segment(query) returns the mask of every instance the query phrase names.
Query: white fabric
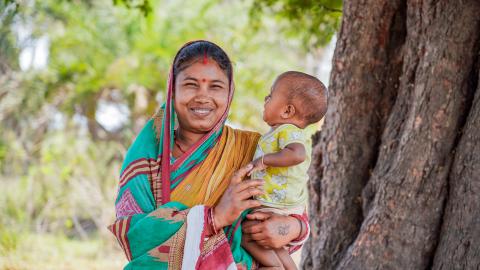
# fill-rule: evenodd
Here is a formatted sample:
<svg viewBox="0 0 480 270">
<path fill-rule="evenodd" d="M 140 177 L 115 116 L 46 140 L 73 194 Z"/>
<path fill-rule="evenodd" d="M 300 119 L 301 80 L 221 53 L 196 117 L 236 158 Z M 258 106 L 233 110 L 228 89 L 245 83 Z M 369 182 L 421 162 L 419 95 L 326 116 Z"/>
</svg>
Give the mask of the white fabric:
<svg viewBox="0 0 480 270">
<path fill-rule="evenodd" d="M 205 222 L 204 219 L 204 205 L 198 205 L 190 209 L 187 216 L 187 227 L 185 244 L 184 249 L 184 254 L 182 262 L 182 269 L 189 270 L 196 269 L 196 265 L 200 256 L 201 251 L 200 247 L 203 240 L 202 238 L 202 234 L 204 227 Z"/>
<path fill-rule="evenodd" d="M 227 270 L 237 270 L 238 269 L 235 263 L 234 262 L 232 263 L 228 266 Z"/>
</svg>

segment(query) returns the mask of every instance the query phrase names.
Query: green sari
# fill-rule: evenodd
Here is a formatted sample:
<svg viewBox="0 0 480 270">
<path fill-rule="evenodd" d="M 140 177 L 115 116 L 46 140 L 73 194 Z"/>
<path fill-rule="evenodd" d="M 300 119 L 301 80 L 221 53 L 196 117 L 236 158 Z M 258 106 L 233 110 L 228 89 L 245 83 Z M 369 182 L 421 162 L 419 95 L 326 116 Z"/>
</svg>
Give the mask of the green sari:
<svg viewBox="0 0 480 270">
<path fill-rule="evenodd" d="M 233 224 L 215 235 L 205 238 L 207 208 L 216 204 L 226 188 L 233 173 L 250 162 L 254 153 L 259 134 L 252 132 L 236 130 L 224 125 L 228 111 L 228 107 L 216 126 L 194 146 L 176 160 L 172 158 L 174 124 L 176 115 L 173 106 L 173 81 L 171 76 L 168 83 L 167 100 L 160 111 L 147 122 L 127 152 L 121 171 L 117 198 L 115 203 L 117 219 L 109 228 L 116 237 L 129 261 L 124 269 L 178 269 L 182 268 L 195 269 L 236 269 L 237 263 L 252 269 L 252 258 L 241 246 L 241 220 L 245 217 L 245 213 Z M 230 77 L 229 105 L 233 95 L 233 83 Z"/>
</svg>

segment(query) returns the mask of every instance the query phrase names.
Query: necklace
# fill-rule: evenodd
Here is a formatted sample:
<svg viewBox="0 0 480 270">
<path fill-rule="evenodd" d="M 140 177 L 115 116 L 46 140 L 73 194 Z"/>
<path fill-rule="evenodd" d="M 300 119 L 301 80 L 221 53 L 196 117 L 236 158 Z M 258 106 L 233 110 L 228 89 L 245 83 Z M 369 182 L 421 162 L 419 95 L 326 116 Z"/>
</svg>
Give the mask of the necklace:
<svg viewBox="0 0 480 270">
<path fill-rule="evenodd" d="M 186 151 L 185 152 L 177 141 L 177 136 L 178 138 L 177 134 L 177 130 L 175 130 L 174 135 L 174 142 L 175 144 L 182 153 L 183 155 Z"/>
</svg>

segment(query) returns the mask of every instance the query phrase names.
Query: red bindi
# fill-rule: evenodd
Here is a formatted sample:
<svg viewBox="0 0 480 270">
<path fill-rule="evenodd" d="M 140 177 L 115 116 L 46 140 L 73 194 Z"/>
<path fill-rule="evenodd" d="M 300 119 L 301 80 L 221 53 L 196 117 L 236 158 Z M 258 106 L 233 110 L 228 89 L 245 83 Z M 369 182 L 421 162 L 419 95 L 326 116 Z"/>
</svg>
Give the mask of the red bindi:
<svg viewBox="0 0 480 270">
<path fill-rule="evenodd" d="M 206 82 L 206 79 L 202 79 L 202 82 Z"/>
</svg>

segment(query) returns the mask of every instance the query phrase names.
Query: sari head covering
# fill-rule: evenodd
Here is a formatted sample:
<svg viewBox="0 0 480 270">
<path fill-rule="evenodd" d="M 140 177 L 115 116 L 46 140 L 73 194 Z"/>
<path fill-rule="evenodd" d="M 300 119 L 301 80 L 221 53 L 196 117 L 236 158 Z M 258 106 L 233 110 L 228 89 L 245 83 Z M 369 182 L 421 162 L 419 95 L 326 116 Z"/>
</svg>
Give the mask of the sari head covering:
<svg viewBox="0 0 480 270">
<path fill-rule="evenodd" d="M 231 71 L 228 75 L 227 73 L 229 83 L 227 107 L 222 116 L 211 130 L 206 134 L 196 143 L 180 157 L 172 162 L 162 162 L 161 168 L 162 196 L 162 203 L 170 202 L 170 190 L 175 188 L 185 177 L 188 173 L 204 160 L 220 136 L 223 130 L 233 96 L 234 92 L 234 85 Z M 173 147 L 174 133 L 174 126 L 176 115 L 173 103 L 173 97 L 176 71 L 174 70 L 177 59 L 183 50 L 188 47 L 197 44 L 205 42 L 222 49 L 216 45 L 207 41 L 200 40 L 187 43 L 181 48 L 175 57 L 169 76 L 167 92 L 167 98 L 164 108 L 165 117 L 163 119 L 160 141 L 162 142 L 159 146 L 159 153 L 162 153 L 161 160 L 165 161 L 170 159 Z M 204 48 L 203 62 L 206 62 L 208 55 L 207 48 Z M 170 127 L 167 129 L 162 127 Z"/>
<path fill-rule="evenodd" d="M 215 205 L 227 187 L 234 172 L 251 161 L 260 135 L 254 132 L 235 130 L 225 125 L 234 90 L 233 79 L 231 73 L 227 74 L 230 83 L 227 108 L 214 127 L 186 152 L 174 160 L 172 154 L 176 115 L 173 102 L 175 65 L 171 68 L 168 81 L 166 102 L 156 114 L 145 125 L 127 152 L 121 171 L 117 198 L 115 203 L 117 219 L 109 228 L 116 237 L 129 261 L 125 269 L 236 269 L 236 264 L 241 264 L 250 269 L 252 265 L 252 257 L 240 246 L 241 238 L 240 221 L 244 218 L 245 213 L 230 226 L 205 240 L 208 216 L 207 207 Z M 222 50 L 216 45 L 207 41 L 194 41 L 183 46 L 175 57 L 174 64 L 183 51 L 191 46 L 202 46 Z M 204 58 L 209 56 L 209 51 L 205 49 Z"/>
</svg>

